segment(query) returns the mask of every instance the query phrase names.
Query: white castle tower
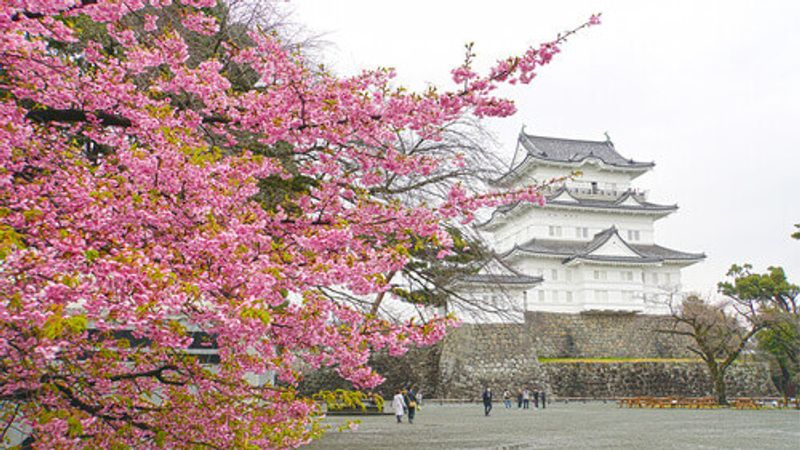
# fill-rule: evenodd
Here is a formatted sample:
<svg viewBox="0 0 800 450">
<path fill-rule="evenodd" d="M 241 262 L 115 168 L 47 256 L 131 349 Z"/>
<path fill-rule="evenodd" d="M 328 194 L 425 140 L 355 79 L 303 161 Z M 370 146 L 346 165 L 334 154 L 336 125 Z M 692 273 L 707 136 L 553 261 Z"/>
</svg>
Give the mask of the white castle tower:
<svg viewBox="0 0 800 450">
<path fill-rule="evenodd" d="M 666 300 L 680 289 L 681 269 L 705 258 L 703 253 L 687 253 L 662 247 L 655 243 L 654 222 L 676 211 L 677 205 L 661 205 L 647 202 L 646 193 L 633 187 L 632 181 L 653 168 L 653 163 L 638 162 L 621 156 L 608 138 L 604 141 L 587 141 L 527 135 L 523 130 L 519 136 L 512 169 L 495 182 L 497 188 L 512 188 L 567 177 L 545 190 L 547 201 L 544 206 L 521 203 L 498 208 L 487 221 L 479 225 L 481 232 L 486 234 L 500 260 L 514 272 L 541 279 L 541 284 L 523 287 L 518 284 L 509 289 L 496 287 L 513 295 L 521 310 L 569 313 L 597 311 L 663 314 L 668 312 Z M 569 178 L 574 172 L 580 172 L 579 176 Z"/>
</svg>

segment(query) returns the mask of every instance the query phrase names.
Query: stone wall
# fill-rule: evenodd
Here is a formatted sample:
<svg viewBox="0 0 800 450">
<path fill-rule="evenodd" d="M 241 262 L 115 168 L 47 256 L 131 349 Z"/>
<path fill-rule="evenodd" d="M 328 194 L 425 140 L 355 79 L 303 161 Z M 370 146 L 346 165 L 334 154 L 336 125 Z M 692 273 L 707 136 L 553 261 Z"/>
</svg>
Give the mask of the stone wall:
<svg viewBox="0 0 800 450">
<path fill-rule="evenodd" d="M 504 389 L 516 390 L 526 386 L 532 386 L 543 381 L 544 375 L 536 357 L 535 341 L 524 324 L 464 325 L 449 333 L 444 342 L 440 361 L 439 394 L 444 397 L 478 399 L 485 385 L 489 386 L 499 394 Z"/>
<path fill-rule="evenodd" d="M 687 342 L 655 331 L 670 326 L 667 317 L 625 314 L 560 314 L 535 312 L 526 314 L 526 324 L 465 324 L 454 330 L 438 345 L 422 349 L 414 349 L 398 359 L 379 352 L 370 362 L 387 380 L 375 390 L 387 397 L 398 388 L 416 386 L 428 397 L 478 399 L 484 387 L 488 385 L 499 394 L 505 389 L 515 391 L 527 386 L 544 390 L 556 396 L 601 398 L 644 395 L 662 396 L 669 395 L 700 396 L 713 392 L 703 363 L 656 362 L 580 363 L 539 363 L 538 357 L 565 358 L 673 358 L 690 356 L 685 349 Z M 738 364 L 731 368 L 728 377 L 730 395 L 775 395 L 775 390 L 766 364 Z M 348 384 L 329 369 L 309 374 L 301 385 L 301 391 L 308 394 L 322 389 L 347 388 Z"/>
<path fill-rule="evenodd" d="M 713 384 L 707 373 L 706 366 L 701 362 L 631 362 L 609 363 L 543 363 L 543 367 L 554 396 L 561 397 L 608 398 L 639 396 L 704 396 L 713 394 Z M 768 365 L 764 363 L 740 363 L 730 367 L 726 375 L 727 394 L 730 399 L 739 396 L 778 396 L 777 390 L 772 382 Z"/>
<path fill-rule="evenodd" d="M 605 314 L 591 313 L 573 314 L 534 312 L 527 312 L 525 316 L 529 334 L 534 335 L 538 356 L 544 358 L 587 358 L 610 357 L 618 358 L 629 357 L 674 358 L 691 356 L 686 349 L 687 341 L 683 338 L 657 332 L 656 330 L 669 328 L 671 324 L 669 316 L 661 316 L 630 314 Z"/>
</svg>

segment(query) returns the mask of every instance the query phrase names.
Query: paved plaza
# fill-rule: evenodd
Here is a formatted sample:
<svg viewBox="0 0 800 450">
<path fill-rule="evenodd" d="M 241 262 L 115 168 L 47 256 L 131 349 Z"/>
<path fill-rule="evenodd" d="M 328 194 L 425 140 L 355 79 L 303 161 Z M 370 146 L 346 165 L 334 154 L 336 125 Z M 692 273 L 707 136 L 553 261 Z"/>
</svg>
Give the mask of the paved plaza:
<svg viewBox="0 0 800 450">
<path fill-rule="evenodd" d="M 573 449 L 596 448 L 665 449 L 800 449 L 800 412 L 793 410 L 750 410 L 620 409 L 614 403 L 591 402 L 587 403 L 552 404 L 545 410 L 504 409 L 502 404 L 496 404 L 490 417 L 484 417 L 482 404 L 437 405 L 428 404 L 418 413 L 414 424 L 397 424 L 391 415 L 363 417 L 359 430 L 343 432 L 330 431 L 322 440 L 310 445 L 311 449 L 339 450 L 350 449 L 513 449 L 564 448 Z M 334 429 L 352 417 L 331 417 L 325 420 Z"/>
</svg>

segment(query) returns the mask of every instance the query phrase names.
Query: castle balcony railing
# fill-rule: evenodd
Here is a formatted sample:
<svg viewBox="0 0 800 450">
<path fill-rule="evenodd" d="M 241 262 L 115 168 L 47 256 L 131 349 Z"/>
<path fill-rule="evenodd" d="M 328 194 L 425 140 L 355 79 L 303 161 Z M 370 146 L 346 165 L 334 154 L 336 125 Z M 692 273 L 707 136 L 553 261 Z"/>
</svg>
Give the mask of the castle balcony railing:
<svg viewBox="0 0 800 450">
<path fill-rule="evenodd" d="M 614 200 L 619 198 L 628 193 L 632 193 L 640 199 L 646 201 L 648 195 L 648 191 L 634 188 L 624 189 L 606 189 L 593 186 L 566 186 L 567 191 L 576 198 L 587 199 L 591 199 Z M 545 194 L 550 194 L 560 190 L 563 186 L 551 186 L 543 189 Z"/>
</svg>

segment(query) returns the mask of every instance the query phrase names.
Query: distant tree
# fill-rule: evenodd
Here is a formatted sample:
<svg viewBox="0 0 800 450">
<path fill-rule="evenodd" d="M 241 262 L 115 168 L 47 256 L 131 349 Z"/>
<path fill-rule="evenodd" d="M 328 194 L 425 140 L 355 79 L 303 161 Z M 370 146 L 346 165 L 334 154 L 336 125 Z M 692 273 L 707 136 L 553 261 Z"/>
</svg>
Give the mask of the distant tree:
<svg viewBox="0 0 800 450">
<path fill-rule="evenodd" d="M 719 283 L 720 292 L 739 303 L 747 303 L 756 302 L 759 306 L 759 313 L 766 319 L 768 326 L 756 335 L 760 349 L 770 355 L 777 370 L 773 378 L 784 396 L 795 395 L 797 382 L 796 378 L 800 369 L 800 312 L 798 302 L 799 287 L 787 280 L 784 270 L 779 267 L 768 267 L 766 274 L 752 273 L 752 265 L 746 264 L 742 266 L 733 265 L 727 274 L 730 280 Z"/>
<path fill-rule="evenodd" d="M 791 237 L 794 239 L 800 240 L 800 224 L 795 224 L 794 227 L 798 230 L 793 233 L 792 233 Z"/>
<path fill-rule="evenodd" d="M 690 295 L 680 305 L 672 308 L 673 327 L 669 329 L 659 330 L 665 333 L 690 337 L 693 343 L 686 348 L 700 357 L 706 365 L 713 383 L 716 397 L 719 404 L 727 404 L 725 377 L 727 370 L 738 358 L 750 339 L 757 333 L 764 328 L 765 324 L 757 313 L 756 305 L 752 303 L 750 308 L 739 305 L 734 306 L 733 301 L 720 303 L 711 303 L 695 295 Z"/>
</svg>

